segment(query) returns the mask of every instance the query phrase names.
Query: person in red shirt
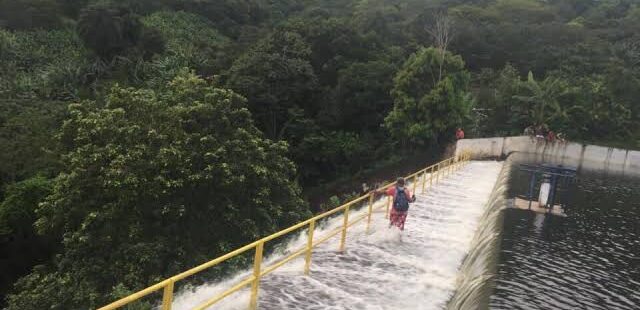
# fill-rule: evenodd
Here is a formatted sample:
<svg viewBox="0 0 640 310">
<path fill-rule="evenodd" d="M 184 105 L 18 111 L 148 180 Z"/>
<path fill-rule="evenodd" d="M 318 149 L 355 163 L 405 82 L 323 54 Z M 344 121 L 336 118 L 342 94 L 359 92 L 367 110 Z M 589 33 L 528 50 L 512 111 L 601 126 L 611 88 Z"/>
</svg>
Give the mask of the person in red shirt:
<svg viewBox="0 0 640 310">
<path fill-rule="evenodd" d="M 401 177 L 397 179 L 395 186 L 390 187 L 386 190 L 382 189 L 376 191 L 376 194 L 384 194 L 393 197 L 393 203 L 392 208 L 390 214 L 390 220 L 389 227 L 394 226 L 398 227 L 400 230 L 404 230 L 404 226 L 408 212 L 409 204 L 415 202 L 416 198 L 410 191 L 409 189 L 405 187 L 405 179 Z"/>
<path fill-rule="evenodd" d="M 461 128 L 457 128 L 456 133 L 456 138 L 457 140 L 464 139 L 464 132 Z"/>
<path fill-rule="evenodd" d="M 550 142 L 555 142 L 556 138 L 556 137 L 555 133 L 551 130 L 549 130 L 547 134 L 547 141 Z"/>
</svg>

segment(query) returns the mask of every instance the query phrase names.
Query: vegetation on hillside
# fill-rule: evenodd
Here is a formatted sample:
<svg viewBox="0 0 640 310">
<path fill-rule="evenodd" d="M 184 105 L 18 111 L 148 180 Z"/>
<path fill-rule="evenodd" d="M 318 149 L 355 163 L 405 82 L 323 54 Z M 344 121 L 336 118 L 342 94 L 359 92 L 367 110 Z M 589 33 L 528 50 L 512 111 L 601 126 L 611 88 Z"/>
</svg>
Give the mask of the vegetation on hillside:
<svg viewBox="0 0 640 310">
<path fill-rule="evenodd" d="M 301 219 L 310 214 L 300 190 L 359 173 L 389 158 L 436 150 L 452 140 L 455 127 L 464 127 L 468 137 L 521 134 L 527 126 L 544 124 L 572 140 L 612 143 L 631 148 L 640 147 L 640 1 L 634 0 L 165 0 L 0 0 L 0 150 L 0 262 L 9 269 L 1 271 L 0 296 L 8 293 L 5 303 L 9 309 L 71 309 L 95 307 Z"/>
</svg>

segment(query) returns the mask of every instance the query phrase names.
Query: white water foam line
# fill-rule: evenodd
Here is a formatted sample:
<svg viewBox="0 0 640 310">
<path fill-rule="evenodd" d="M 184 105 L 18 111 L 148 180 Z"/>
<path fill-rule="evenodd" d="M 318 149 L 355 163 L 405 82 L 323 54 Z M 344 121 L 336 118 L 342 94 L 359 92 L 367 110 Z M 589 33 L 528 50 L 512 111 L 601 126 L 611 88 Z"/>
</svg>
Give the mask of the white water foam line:
<svg viewBox="0 0 640 310">
<path fill-rule="evenodd" d="M 456 280 L 459 267 L 468 251 L 487 202 L 502 167 L 502 162 L 474 161 L 447 177 L 438 184 L 417 195 L 417 202 L 411 205 L 404 232 L 389 227 L 383 213 L 374 213 L 369 233 L 365 229 L 366 220 L 348 229 L 345 253 L 338 252 L 339 235 L 314 248 L 310 277 L 303 274 L 304 258 L 297 258 L 261 279 L 258 309 L 443 309 L 455 290 Z M 227 280 L 202 286 L 179 293 L 174 300 L 173 309 L 191 309 L 225 290 L 250 275 L 249 269 Z M 246 288 L 208 308 L 213 309 L 247 309 L 250 291 Z M 330 220 L 327 226 L 316 230 L 315 235 L 319 237 L 342 225 L 342 216 Z M 289 243 L 286 248 L 293 250 L 303 247 L 307 236 L 302 232 L 299 237 Z M 282 253 L 266 259 L 263 266 L 267 266 L 281 258 Z M 350 219 L 366 212 L 364 208 L 351 214 Z"/>
</svg>

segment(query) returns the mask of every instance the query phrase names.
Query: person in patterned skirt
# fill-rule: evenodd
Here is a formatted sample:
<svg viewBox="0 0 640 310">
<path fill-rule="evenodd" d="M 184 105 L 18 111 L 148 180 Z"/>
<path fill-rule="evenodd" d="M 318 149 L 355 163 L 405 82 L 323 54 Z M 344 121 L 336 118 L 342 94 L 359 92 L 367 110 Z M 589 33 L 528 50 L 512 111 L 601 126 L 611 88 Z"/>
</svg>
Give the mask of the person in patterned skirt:
<svg viewBox="0 0 640 310">
<path fill-rule="evenodd" d="M 404 226 L 408 212 L 409 204 L 415 202 L 416 198 L 405 185 L 405 180 L 401 177 L 396 180 L 395 186 L 390 187 L 386 190 L 382 189 L 376 190 L 376 194 L 384 194 L 393 197 L 393 203 L 389 217 L 390 219 L 389 227 L 395 226 L 404 231 Z"/>
</svg>

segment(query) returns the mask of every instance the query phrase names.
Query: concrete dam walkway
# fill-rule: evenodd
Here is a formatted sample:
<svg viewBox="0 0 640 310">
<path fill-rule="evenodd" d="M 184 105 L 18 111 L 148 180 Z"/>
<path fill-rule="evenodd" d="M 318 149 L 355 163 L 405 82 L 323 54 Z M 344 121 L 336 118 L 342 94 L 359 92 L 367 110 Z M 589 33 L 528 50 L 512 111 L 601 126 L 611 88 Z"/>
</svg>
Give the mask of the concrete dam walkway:
<svg viewBox="0 0 640 310">
<path fill-rule="evenodd" d="M 502 162 L 476 161 L 465 166 L 423 192 L 417 190 L 417 202 L 411 205 L 404 232 L 400 233 L 397 228 L 388 228 L 388 222 L 383 213 L 375 213 L 368 233 L 363 225 L 357 225 L 349 230 L 345 252 L 337 252 L 339 235 L 314 249 L 310 276 L 305 276 L 302 271 L 305 258 L 298 258 L 278 269 L 261 280 L 258 309 L 443 309 L 455 290 L 459 267 L 470 248 L 472 239 L 480 223 L 480 219 L 502 168 Z M 248 270 L 225 281 L 204 285 L 176 294 L 172 309 L 190 309 L 227 288 L 229 284 L 247 276 L 252 271 Z M 209 309 L 246 309 L 249 292 L 248 288 L 231 295 Z M 341 226 L 343 220 L 339 217 L 330 220 L 325 226 L 318 228 L 318 234 Z M 289 249 L 294 249 L 304 244 L 306 236 L 302 234 L 285 246 Z M 285 253 L 266 258 L 267 262 L 276 260 Z M 367 210 L 358 210 L 355 215 L 363 214 Z"/>
</svg>

